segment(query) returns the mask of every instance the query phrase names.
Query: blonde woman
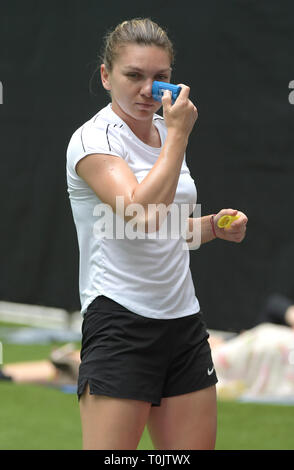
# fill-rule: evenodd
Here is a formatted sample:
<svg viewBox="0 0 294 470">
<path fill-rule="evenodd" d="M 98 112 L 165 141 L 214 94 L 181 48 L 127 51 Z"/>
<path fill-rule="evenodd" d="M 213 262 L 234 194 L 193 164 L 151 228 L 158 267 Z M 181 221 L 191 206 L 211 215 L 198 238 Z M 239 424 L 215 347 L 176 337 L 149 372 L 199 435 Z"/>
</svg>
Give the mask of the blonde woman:
<svg viewBox="0 0 294 470">
<path fill-rule="evenodd" d="M 80 249 L 80 293 L 83 317 L 81 359 L 78 386 L 84 449 L 136 449 L 146 424 L 156 449 L 214 449 L 216 434 L 216 376 L 207 339 L 208 335 L 194 287 L 189 266 L 189 250 L 183 250 L 184 236 L 172 237 L 168 231 L 166 237 L 156 237 L 161 226 L 149 207 L 193 206 L 196 202 L 196 189 L 187 165 L 185 155 L 188 140 L 198 116 L 197 109 L 189 98 L 189 87 L 181 83 L 181 93 L 173 105 L 168 91 L 162 98 L 163 118 L 156 114 L 162 104 L 152 98 L 152 84 L 154 80 L 170 82 L 174 57 L 172 45 L 165 31 L 149 19 L 134 19 L 122 23 L 107 35 L 101 70 L 102 85 L 111 94 L 111 102 L 74 133 L 68 146 L 67 159 L 68 188 Z M 239 243 L 245 236 L 247 218 L 242 212 L 229 230 L 219 229 L 216 222 L 224 214 L 237 214 L 236 210 L 224 209 L 215 215 L 201 217 L 201 242 L 205 243 L 217 237 Z M 117 236 L 117 227 L 122 228 L 132 220 L 134 204 L 140 214 L 144 236 Z M 189 218 L 188 226 L 192 234 L 196 219 Z M 149 230 L 149 221 L 153 217 L 156 229 Z M 110 222 L 111 214 L 115 220 L 114 226 Z M 165 220 L 171 215 L 167 210 Z"/>
</svg>

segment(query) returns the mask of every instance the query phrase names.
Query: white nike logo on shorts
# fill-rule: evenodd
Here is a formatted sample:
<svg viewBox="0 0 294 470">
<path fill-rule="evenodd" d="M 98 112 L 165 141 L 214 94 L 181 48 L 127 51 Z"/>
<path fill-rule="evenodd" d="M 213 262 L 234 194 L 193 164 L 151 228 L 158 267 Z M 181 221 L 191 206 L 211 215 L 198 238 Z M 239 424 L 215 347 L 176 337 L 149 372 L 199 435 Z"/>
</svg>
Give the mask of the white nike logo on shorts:
<svg viewBox="0 0 294 470">
<path fill-rule="evenodd" d="M 212 375 L 213 371 L 214 371 L 214 367 L 211 368 L 213 369 L 209 369 L 208 367 L 207 372 L 207 373 L 209 376 Z"/>
</svg>

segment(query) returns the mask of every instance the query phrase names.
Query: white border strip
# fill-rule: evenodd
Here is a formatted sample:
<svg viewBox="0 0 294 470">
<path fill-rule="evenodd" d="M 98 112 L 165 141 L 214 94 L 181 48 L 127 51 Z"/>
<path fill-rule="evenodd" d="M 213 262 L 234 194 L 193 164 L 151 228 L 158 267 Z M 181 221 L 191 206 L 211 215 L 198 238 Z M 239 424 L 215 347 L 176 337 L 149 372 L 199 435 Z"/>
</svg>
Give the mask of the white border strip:
<svg viewBox="0 0 294 470">
<path fill-rule="evenodd" d="M 46 328 L 53 328 L 75 330 L 79 329 L 81 324 L 82 319 L 80 313 L 81 312 L 68 313 L 66 310 L 49 307 L 24 304 L 10 302 L 0 301 L 0 321 L 19 324 L 19 323 Z"/>
</svg>

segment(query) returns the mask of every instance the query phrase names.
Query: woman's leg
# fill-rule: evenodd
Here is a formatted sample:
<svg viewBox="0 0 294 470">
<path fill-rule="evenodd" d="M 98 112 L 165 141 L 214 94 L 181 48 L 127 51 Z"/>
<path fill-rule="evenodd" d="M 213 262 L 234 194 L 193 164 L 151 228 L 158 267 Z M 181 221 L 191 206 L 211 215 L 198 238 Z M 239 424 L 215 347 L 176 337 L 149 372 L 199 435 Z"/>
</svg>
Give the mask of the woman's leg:
<svg viewBox="0 0 294 470">
<path fill-rule="evenodd" d="M 156 449 L 166 450 L 181 449 L 195 450 L 200 449 L 212 450 L 215 446 L 216 437 L 217 415 L 216 388 L 213 386 L 195 392 L 162 399 L 160 407 L 152 407 L 150 412 L 148 426 L 149 432 L 154 445 Z"/>
<path fill-rule="evenodd" d="M 114 398 L 90 394 L 88 385 L 80 399 L 80 412 L 82 425 L 83 441 L 83 450 L 136 450 L 149 415 L 151 404 L 146 402 L 127 399 Z"/>
</svg>

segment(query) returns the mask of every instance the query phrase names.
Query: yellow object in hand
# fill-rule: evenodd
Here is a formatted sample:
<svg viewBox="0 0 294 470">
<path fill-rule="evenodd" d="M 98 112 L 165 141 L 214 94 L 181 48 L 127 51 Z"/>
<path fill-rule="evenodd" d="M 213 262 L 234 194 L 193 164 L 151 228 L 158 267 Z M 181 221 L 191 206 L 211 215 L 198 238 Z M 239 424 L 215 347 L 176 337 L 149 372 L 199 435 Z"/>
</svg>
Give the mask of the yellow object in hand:
<svg viewBox="0 0 294 470">
<path fill-rule="evenodd" d="M 237 220 L 239 217 L 239 215 L 233 216 L 228 215 L 224 215 L 218 220 L 217 225 L 220 228 L 229 228 L 233 221 Z"/>
</svg>

